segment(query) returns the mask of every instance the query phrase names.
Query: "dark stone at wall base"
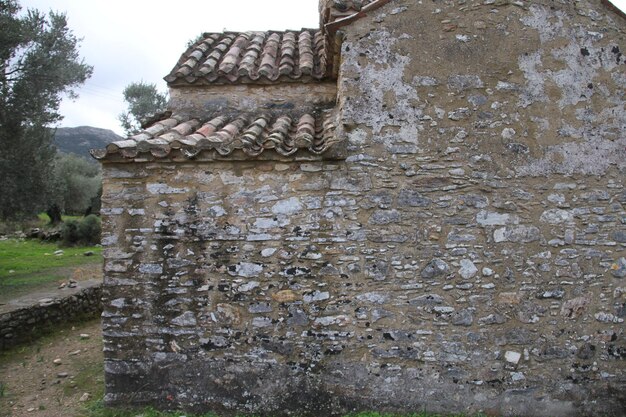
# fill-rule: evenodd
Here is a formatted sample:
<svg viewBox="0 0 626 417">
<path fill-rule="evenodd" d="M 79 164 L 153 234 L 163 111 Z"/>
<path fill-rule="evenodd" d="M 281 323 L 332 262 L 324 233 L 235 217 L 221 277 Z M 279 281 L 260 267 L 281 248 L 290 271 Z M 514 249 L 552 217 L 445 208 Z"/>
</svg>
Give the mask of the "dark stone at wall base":
<svg viewBox="0 0 626 417">
<path fill-rule="evenodd" d="M 369 372 L 362 363 L 319 363 L 312 368 L 277 363 L 251 362 L 247 365 L 217 358 L 211 361 L 167 362 L 149 363 L 107 361 L 107 394 L 104 401 L 108 407 L 121 407 L 151 405 L 163 410 L 181 410 L 200 413 L 210 411 L 226 417 L 241 414 L 262 416 L 294 416 L 311 417 L 338 416 L 361 411 L 374 410 L 393 413 L 407 413 L 424 410 L 436 413 L 457 413 L 461 411 L 470 414 L 487 411 L 503 416 L 553 417 L 570 417 L 594 415 L 611 415 L 622 407 L 626 398 L 625 394 L 614 392 L 610 386 L 579 386 L 564 382 L 553 387 L 553 392 L 547 392 L 540 387 L 512 388 L 455 383 L 442 377 L 444 370 L 422 364 L 417 368 L 381 369 L 375 373 Z"/>
</svg>

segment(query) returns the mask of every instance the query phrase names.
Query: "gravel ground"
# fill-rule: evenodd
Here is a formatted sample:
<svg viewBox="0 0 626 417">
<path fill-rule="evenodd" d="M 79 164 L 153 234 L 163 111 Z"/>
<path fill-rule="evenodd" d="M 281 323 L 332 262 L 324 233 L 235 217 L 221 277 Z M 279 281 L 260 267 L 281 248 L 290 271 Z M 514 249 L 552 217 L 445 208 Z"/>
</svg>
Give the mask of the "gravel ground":
<svg viewBox="0 0 626 417">
<path fill-rule="evenodd" d="M 0 417 L 18 417 L 25 416 L 48 417 L 76 417 L 85 415 L 85 407 L 92 399 L 101 397 L 103 390 L 103 360 L 100 321 L 95 320 L 59 329 L 55 334 L 47 336 L 28 346 L 14 349 L 8 352 L 0 353 Z"/>
</svg>

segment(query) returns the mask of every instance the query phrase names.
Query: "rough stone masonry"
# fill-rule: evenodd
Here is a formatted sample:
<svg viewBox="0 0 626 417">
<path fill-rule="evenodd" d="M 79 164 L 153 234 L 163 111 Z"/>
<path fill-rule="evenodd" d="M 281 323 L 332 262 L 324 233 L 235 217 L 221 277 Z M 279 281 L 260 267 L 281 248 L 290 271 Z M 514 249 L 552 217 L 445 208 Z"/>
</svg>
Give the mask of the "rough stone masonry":
<svg viewBox="0 0 626 417">
<path fill-rule="evenodd" d="M 345 1 L 321 1 L 321 31 L 273 33 L 210 34 L 185 53 L 168 79 L 172 94 L 171 112 L 141 134 L 95 153 L 104 167 L 103 219 L 105 255 L 104 312 L 106 403 L 113 406 L 150 404 L 159 407 L 234 414 L 324 416 L 358 410 L 456 412 L 511 416 L 623 416 L 626 412 L 626 107 L 626 20 L 599 0 L 561 1 L 439 0 Z"/>
</svg>

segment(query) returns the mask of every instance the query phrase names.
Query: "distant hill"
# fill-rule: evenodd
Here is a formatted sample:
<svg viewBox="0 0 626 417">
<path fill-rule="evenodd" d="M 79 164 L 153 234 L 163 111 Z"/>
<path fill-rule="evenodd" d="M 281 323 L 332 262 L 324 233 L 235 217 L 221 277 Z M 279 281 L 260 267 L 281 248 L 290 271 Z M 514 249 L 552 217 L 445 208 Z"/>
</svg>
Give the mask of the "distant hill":
<svg viewBox="0 0 626 417">
<path fill-rule="evenodd" d="M 71 153 L 86 157 L 91 160 L 89 150 L 94 149 L 103 148 L 108 144 L 112 142 L 125 139 L 110 130 L 86 126 L 69 128 L 57 128 L 54 139 L 54 143 L 59 151 L 66 153 Z"/>
</svg>

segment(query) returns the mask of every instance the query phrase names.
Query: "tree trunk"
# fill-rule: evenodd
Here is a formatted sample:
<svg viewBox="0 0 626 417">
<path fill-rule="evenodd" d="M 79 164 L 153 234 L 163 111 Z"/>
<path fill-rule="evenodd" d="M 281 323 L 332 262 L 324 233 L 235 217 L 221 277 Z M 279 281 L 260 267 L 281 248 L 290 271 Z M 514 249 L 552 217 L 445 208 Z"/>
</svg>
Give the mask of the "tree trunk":
<svg viewBox="0 0 626 417">
<path fill-rule="evenodd" d="M 58 205 L 57 204 L 53 204 L 46 212 L 50 219 L 50 223 L 51 225 L 55 225 L 59 224 L 62 220 L 62 216 L 61 211 Z"/>
</svg>

